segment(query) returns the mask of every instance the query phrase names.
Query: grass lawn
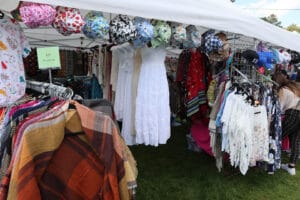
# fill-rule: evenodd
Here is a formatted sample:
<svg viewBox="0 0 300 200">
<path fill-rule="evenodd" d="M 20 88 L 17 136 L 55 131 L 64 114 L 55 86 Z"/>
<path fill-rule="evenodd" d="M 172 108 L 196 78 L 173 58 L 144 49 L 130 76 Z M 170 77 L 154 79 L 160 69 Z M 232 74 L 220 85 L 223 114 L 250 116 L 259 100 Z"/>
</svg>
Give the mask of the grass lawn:
<svg viewBox="0 0 300 200">
<path fill-rule="evenodd" d="M 131 147 L 130 148 L 137 162 L 139 171 L 138 180 L 137 200 L 232 200 L 300 200 L 300 171 L 298 166 L 297 176 L 292 176 L 282 170 L 276 171 L 274 175 L 268 175 L 264 170 L 257 168 L 251 168 L 247 173 L 245 177 L 228 165 L 227 163 L 220 174 L 217 170 L 214 159 L 204 153 L 195 153 L 187 150 L 186 136 L 188 129 L 184 127 L 177 127 L 172 129 L 172 136 L 167 145 L 162 145 L 157 148 L 153 147 L 140 145 Z"/>
</svg>

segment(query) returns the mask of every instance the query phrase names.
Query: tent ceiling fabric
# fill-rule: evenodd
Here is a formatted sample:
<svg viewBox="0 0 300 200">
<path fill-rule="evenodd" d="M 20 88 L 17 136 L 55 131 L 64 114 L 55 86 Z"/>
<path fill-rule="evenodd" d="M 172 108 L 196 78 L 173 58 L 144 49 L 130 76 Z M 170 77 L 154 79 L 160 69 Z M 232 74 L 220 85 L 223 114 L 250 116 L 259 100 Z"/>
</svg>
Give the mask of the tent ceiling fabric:
<svg viewBox="0 0 300 200">
<path fill-rule="evenodd" d="M 272 44 L 300 52 L 300 35 L 284 30 L 248 14 L 243 10 L 238 8 L 228 0 L 229 1 L 213 0 L 153 0 L 149 1 L 133 0 L 111 0 L 51 0 L 51 4 L 56 5 L 71 7 L 88 10 L 96 10 L 109 13 L 122 14 L 126 14 L 132 16 L 138 16 L 146 18 L 152 18 L 169 21 L 173 21 L 200 26 L 241 34 L 271 43 Z M 33 2 L 44 3 L 49 3 L 49 0 L 29 0 Z M 3 2 L 7 0 L 1 0 L 1 8 Z M 8 0 L 10 1 L 16 2 L 16 0 Z"/>
</svg>

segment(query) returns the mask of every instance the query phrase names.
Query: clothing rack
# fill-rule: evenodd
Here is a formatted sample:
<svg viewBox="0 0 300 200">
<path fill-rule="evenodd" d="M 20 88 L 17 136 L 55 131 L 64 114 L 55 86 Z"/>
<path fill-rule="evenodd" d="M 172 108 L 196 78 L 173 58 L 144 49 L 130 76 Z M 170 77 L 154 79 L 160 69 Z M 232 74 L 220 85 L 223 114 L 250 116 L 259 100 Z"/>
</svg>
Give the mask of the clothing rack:
<svg viewBox="0 0 300 200">
<path fill-rule="evenodd" d="M 31 89 L 35 91 L 39 92 L 43 94 L 48 94 L 52 97 L 59 97 L 65 99 L 72 99 L 72 98 L 74 94 L 73 90 L 70 88 L 57 85 L 56 85 L 52 83 L 48 83 L 36 81 L 27 80 L 26 83 L 26 88 Z"/>
<path fill-rule="evenodd" d="M 271 78 L 260 73 L 259 72 L 257 69 L 254 69 L 259 76 L 261 76 L 264 81 L 266 81 L 270 82 L 276 86 L 277 86 L 278 88 L 279 84 L 271 79 Z"/>
<path fill-rule="evenodd" d="M 232 69 L 240 75 L 248 82 L 252 84 L 254 83 L 243 73 L 235 67 L 233 66 L 231 66 Z"/>
</svg>

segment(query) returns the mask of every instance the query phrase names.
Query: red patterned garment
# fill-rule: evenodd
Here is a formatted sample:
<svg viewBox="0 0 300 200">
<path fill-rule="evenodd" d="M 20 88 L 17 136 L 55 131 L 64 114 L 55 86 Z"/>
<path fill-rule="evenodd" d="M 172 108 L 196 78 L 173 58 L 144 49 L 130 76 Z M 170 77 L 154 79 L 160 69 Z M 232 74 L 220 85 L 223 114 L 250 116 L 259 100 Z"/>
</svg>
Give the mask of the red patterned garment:
<svg viewBox="0 0 300 200">
<path fill-rule="evenodd" d="M 198 51 L 191 51 L 191 57 L 187 74 L 186 88 L 187 90 L 187 116 L 189 117 L 193 115 L 199 111 L 200 109 L 200 105 L 206 104 L 207 100 L 206 95 L 206 76 L 205 69 L 206 71 L 205 62 L 205 58 L 203 54 Z"/>
</svg>

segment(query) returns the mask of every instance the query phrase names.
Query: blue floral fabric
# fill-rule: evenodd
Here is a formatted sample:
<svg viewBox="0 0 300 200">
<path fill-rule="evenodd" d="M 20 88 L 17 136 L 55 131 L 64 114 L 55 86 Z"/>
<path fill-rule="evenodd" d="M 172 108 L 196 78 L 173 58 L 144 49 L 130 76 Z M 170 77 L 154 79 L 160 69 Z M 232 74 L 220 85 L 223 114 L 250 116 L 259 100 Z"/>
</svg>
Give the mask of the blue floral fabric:
<svg viewBox="0 0 300 200">
<path fill-rule="evenodd" d="M 153 39 L 154 35 L 154 28 L 150 21 L 150 20 L 145 19 L 140 17 L 135 17 L 133 22 L 135 26 L 137 33 L 136 37 L 133 41 L 133 45 L 136 47 L 142 47 Z"/>
<path fill-rule="evenodd" d="M 100 12 L 95 11 L 91 11 L 87 13 L 84 19 L 85 19 L 85 24 L 82 29 L 83 32 L 86 37 L 90 38 L 95 39 L 99 38 L 102 39 L 106 37 L 109 31 L 109 25 L 108 21 L 104 18 L 102 13 Z"/>
</svg>

